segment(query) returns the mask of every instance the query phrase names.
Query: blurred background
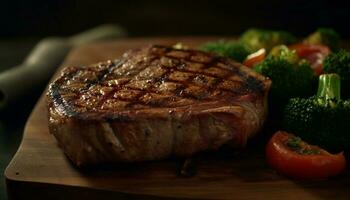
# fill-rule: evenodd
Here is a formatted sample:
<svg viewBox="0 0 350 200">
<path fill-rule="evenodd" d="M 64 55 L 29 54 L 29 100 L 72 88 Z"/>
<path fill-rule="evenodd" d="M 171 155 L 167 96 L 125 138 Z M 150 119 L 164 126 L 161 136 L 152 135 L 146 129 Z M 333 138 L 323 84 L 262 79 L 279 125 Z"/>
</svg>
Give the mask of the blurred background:
<svg viewBox="0 0 350 200">
<path fill-rule="evenodd" d="M 69 36 L 105 23 L 120 24 L 127 32 L 129 37 L 193 35 L 212 35 L 227 36 L 238 35 L 248 28 L 253 27 L 272 29 L 281 29 L 289 31 L 298 36 L 303 36 L 313 31 L 318 27 L 332 27 L 345 39 L 350 38 L 350 29 L 348 23 L 350 19 L 350 1 L 311 0 L 303 1 L 299 0 L 289 1 L 268 0 L 263 1 L 253 0 L 245 1 L 215 0 L 195 0 L 191 1 L 179 0 L 174 1 L 154 0 L 134 0 L 124 1 L 102 0 L 97 1 L 85 0 L 3 0 L 0 9 L 0 73 L 5 70 L 21 63 L 38 41 L 48 36 Z M 34 89 L 31 93 L 0 112 L 0 168 L 1 174 L 14 154 L 20 141 L 26 119 L 45 86 L 46 83 Z M 0 185 L 0 199 L 6 199 L 4 179 L 1 175 Z"/>
<path fill-rule="evenodd" d="M 174 1 L 152 0 L 136 0 L 124 1 L 102 0 L 97 1 L 87 0 L 3 0 L 0 9 L 0 43 L 0 58 L 2 69 L 18 64 L 38 40 L 44 37 L 55 35 L 66 36 L 106 23 L 116 23 L 127 29 L 129 37 L 189 35 L 236 35 L 250 27 L 281 29 L 289 31 L 299 36 L 305 35 L 322 26 L 332 27 L 345 38 L 350 37 L 350 29 L 347 24 L 350 20 L 350 1 L 314 0 L 301 0 L 287 1 L 271 0 L 267 1 L 257 0 L 242 1 L 218 0 L 195 0 L 191 1 L 179 0 Z"/>
<path fill-rule="evenodd" d="M 190 1 L 180 0 L 174 1 L 150 0 L 110 1 L 102 0 L 98 1 L 84 0 L 38 0 L 34 1 L 22 0 L 11 0 L 1 6 L 0 13 L 1 37 L 42 37 L 50 35 L 67 35 L 105 23 L 117 23 L 125 27 L 131 36 L 196 35 L 206 35 L 210 34 L 228 35 L 237 34 L 252 26 L 287 30 L 300 35 L 306 34 L 321 26 L 331 26 L 345 36 L 350 34 L 346 25 L 350 18 L 349 7 L 350 3 L 346 1 L 313 0 L 303 1 L 298 0 L 290 1 L 280 1 L 276 0 L 262 1 L 252 0 L 248 1 L 210 0 L 196 0 Z"/>
<path fill-rule="evenodd" d="M 103 23 L 118 23 L 126 29 L 131 37 L 144 36 L 189 35 L 233 35 L 238 34 L 250 27 L 260 27 L 276 29 L 284 29 L 298 35 L 305 35 L 320 26 L 326 26 L 334 28 L 344 37 L 348 37 L 350 33 L 347 23 L 350 19 L 350 2 L 346 1 L 314 0 L 303 1 L 299 0 L 287 1 L 270 0 L 266 1 L 257 0 L 243 1 L 217 0 L 195 0 L 191 1 L 179 0 L 175 1 L 149 0 L 138 0 L 124 1 L 102 0 L 97 1 L 87 0 L 38 0 L 34 1 L 24 0 L 4 0 L 0 9 L 0 37 L 2 41 L 1 48 L 9 48 L 11 40 L 17 39 L 25 47 L 16 49 L 16 54 L 23 55 L 35 39 L 53 35 L 70 35 Z M 11 64 L 8 54 L 2 54 L 0 59 Z"/>
</svg>

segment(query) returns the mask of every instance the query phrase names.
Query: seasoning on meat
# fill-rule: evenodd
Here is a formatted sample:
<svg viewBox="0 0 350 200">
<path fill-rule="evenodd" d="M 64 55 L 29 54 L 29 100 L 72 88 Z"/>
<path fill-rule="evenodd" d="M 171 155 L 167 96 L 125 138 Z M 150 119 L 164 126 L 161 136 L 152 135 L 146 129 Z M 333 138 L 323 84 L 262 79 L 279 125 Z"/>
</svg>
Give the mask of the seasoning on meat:
<svg viewBox="0 0 350 200">
<path fill-rule="evenodd" d="M 78 166 L 104 163 L 129 162 L 162 159 L 171 155 L 187 157 L 202 151 L 217 149 L 224 144 L 230 144 L 236 147 L 244 147 L 248 139 L 255 135 L 262 126 L 267 114 L 267 95 L 271 84 L 270 80 L 244 66 L 229 59 L 200 51 L 194 50 L 180 50 L 165 46 L 153 46 L 128 51 L 118 61 L 109 61 L 86 67 L 71 67 L 64 69 L 60 77 L 51 84 L 47 95 L 49 114 L 49 128 L 68 157 Z"/>
</svg>

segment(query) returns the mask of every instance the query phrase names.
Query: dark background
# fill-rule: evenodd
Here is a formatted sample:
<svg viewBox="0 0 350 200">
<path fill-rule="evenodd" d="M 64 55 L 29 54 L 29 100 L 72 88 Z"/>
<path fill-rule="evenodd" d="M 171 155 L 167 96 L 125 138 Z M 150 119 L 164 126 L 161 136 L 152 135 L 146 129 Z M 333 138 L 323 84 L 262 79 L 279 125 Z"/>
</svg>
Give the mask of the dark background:
<svg viewBox="0 0 350 200">
<path fill-rule="evenodd" d="M 23 0 L 13 0 L 1 4 L 0 11 L 0 36 L 7 37 L 19 37 L 57 35 L 68 35 L 104 23 L 119 23 L 127 29 L 131 36 L 170 35 L 206 35 L 210 34 L 221 35 L 237 34 L 252 26 L 287 30 L 300 35 L 306 34 L 320 26 L 329 26 L 334 28 L 345 37 L 350 35 L 348 24 L 350 18 L 349 7 L 350 3 L 343 1 L 309 0 L 303 1 L 297 0 L 289 1 L 267 0 L 263 1 L 249 0 L 234 1 L 224 0 L 200 0 L 187 1 L 183 0 L 169 1 L 164 0 L 144 1 L 139 0 L 109 1 L 101 0 L 95 1 L 85 0 L 39 0 L 35 1 Z"/>
<path fill-rule="evenodd" d="M 233 1 L 225 0 L 201 0 L 187 1 L 183 0 L 171 1 L 160 0 L 148 1 L 135 0 L 113 1 L 100 0 L 96 1 L 72 0 L 39 0 L 35 1 L 25 0 L 2 0 L 0 6 L 0 72 L 21 63 L 24 58 L 41 38 L 54 35 L 65 36 L 77 33 L 104 23 L 116 23 L 124 27 L 128 32 L 129 37 L 157 36 L 196 35 L 237 35 L 251 27 L 274 29 L 283 29 L 291 32 L 298 36 L 304 36 L 313 31 L 318 27 L 332 27 L 345 39 L 350 37 L 350 3 L 343 1 L 310 0 L 302 1 L 298 0 L 288 1 L 266 0 L 262 1 L 250 0 Z M 0 111 L 0 199 L 6 199 L 3 171 L 18 147 L 26 120 L 37 99 L 44 89 L 45 84 L 35 90 L 31 95 L 11 104 L 5 111 Z"/>
</svg>

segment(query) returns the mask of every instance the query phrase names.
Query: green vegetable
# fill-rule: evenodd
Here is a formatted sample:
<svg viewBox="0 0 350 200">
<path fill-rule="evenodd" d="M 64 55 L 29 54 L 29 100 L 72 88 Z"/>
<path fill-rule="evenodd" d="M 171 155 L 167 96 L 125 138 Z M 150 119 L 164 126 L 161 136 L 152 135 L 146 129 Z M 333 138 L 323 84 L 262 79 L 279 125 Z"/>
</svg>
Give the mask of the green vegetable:
<svg viewBox="0 0 350 200">
<path fill-rule="evenodd" d="M 286 145 L 294 151 L 302 155 L 316 155 L 321 153 L 319 149 L 307 148 L 305 148 L 305 144 L 303 144 L 304 142 L 300 139 L 302 138 L 293 136 L 286 141 Z"/>
<path fill-rule="evenodd" d="M 338 33 L 334 30 L 330 28 L 319 28 L 319 29 L 310 35 L 305 39 L 305 42 L 311 44 L 321 44 L 325 45 L 329 47 L 334 51 L 338 51 L 340 49 L 341 43 L 341 39 Z"/>
<path fill-rule="evenodd" d="M 297 40 L 293 35 L 287 32 L 283 31 L 276 31 L 260 29 L 250 29 L 245 32 L 242 35 L 239 41 L 246 45 L 248 47 L 250 51 L 254 52 L 262 48 L 264 48 L 268 51 L 272 49 L 275 46 L 282 44 L 288 45 L 289 44 L 296 42 Z"/>
<path fill-rule="evenodd" d="M 342 89 L 342 93 L 345 98 L 350 98 L 350 52 L 345 50 L 340 50 L 340 51 L 336 53 L 332 53 L 328 56 L 325 59 L 323 64 L 325 73 L 336 73 L 341 77 Z"/>
<path fill-rule="evenodd" d="M 268 77 L 272 80 L 272 84 L 270 94 L 270 103 L 274 105 L 270 107 L 277 107 L 282 108 L 287 102 L 290 98 L 297 97 L 304 97 L 311 96 L 312 94 L 315 78 L 313 71 L 310 67 L 310 65 L 307 61 L 303 60 L 296 62 L 291 62 L 289 59 L 290 56 L 284 56 L 287 54 L 281 54 L 274 56 L 270 55 L 262 62 L 256 65 L 254 69 L 258 72 Z M 294 52 L 286 52 L 288 55 Z"/>
<path fill-rule="evenodd" d="M 286 143 L 288 147 L 292 148 L 293 149 L 297 149 L 301 148 L 301 142 L 302 142 L 301 138 L 297 137 L 294 136 L 294 137 L 289 138 Z"/>
<path fill-rule="evenodd" d="M 228 57 L 239 62 L 240 62 L 244 61 L 247 56 L 252 52 L 248 51 L 247 47 L 241 43 L 236 41 L 230 41 L 220 40 L 213 42 L 209 42 L 205 44 L 200 47 L 203 51 L 211 52 L 222 56 Z"/>
<path fill-rule="evenodd" d="M 283 124 L 283 129 L 298 136 L 309 143 L 314 144 L 331 151 L 335 152 L 349 149 L 350 145 L 350 101 L 340 100 L 340 77 L 336 74 L 324 74 L 319 77 L 319 85 L 317 95 L 309 98 L 296 98 L 290 99 L 284 111 Z"/>
<path fill-rule="evenodd" d="M 279 45 L 272 48 L 269 54 L 269 56 L 278 57 L 285 59 L 289 62 L 295 64 L 297 64 L 300 60 L 299 56 L 297 55 L 296 50 L 290 50 L 287 46 L 283 45 Z"/>
</svg>

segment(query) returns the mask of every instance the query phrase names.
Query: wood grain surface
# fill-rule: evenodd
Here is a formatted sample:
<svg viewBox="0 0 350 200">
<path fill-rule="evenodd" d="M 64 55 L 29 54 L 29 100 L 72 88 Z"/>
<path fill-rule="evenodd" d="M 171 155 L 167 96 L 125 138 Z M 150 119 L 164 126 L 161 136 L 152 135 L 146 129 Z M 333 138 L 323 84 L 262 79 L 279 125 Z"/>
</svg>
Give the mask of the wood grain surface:
<svg viewBox="0 0 350 200">
<path fill-rule="evenodd" d="M 204 154 L 197 157 L 196 174 L 192 177 L 183 177 L 178 175 L 181 159 L 173 158 L 168 160 L 130 164 L 124 164 L 87 169 L 77 169 L 68 160 L 58 146 L 53 136 L 49 134 L 47 115 L 44 92 L 33 111 L 27 122 L 22 142 L 15 156 L 5 171 L 9 199 L 75 199 L 79 198 L 90 199 L 221 199 L 276 199 L 280 200 L 297 199 L 349 199 L 350 176 L 348 170 L 340 176 L 328 180 L 306 181 L 300 181 L 288 179 L 278 174 L 267 165 L 264 158 L 264 145 L 258 140 L 250 143 L 248 147 L 237 154 L 225 152 L 211 153 Z M 203 42 L 213 39 L 208 37 L 196 38 L 188 37 L 184 38 L 145 38 L 131 39 L 92 44 L 74 49 L 69 55 L 61 68 L 67 66 L 85 65 L 105 60 L 118 58 L 126 50 L 149 44 L 172 44 L 179 42 L 194 47 Z"/>
</svg>

